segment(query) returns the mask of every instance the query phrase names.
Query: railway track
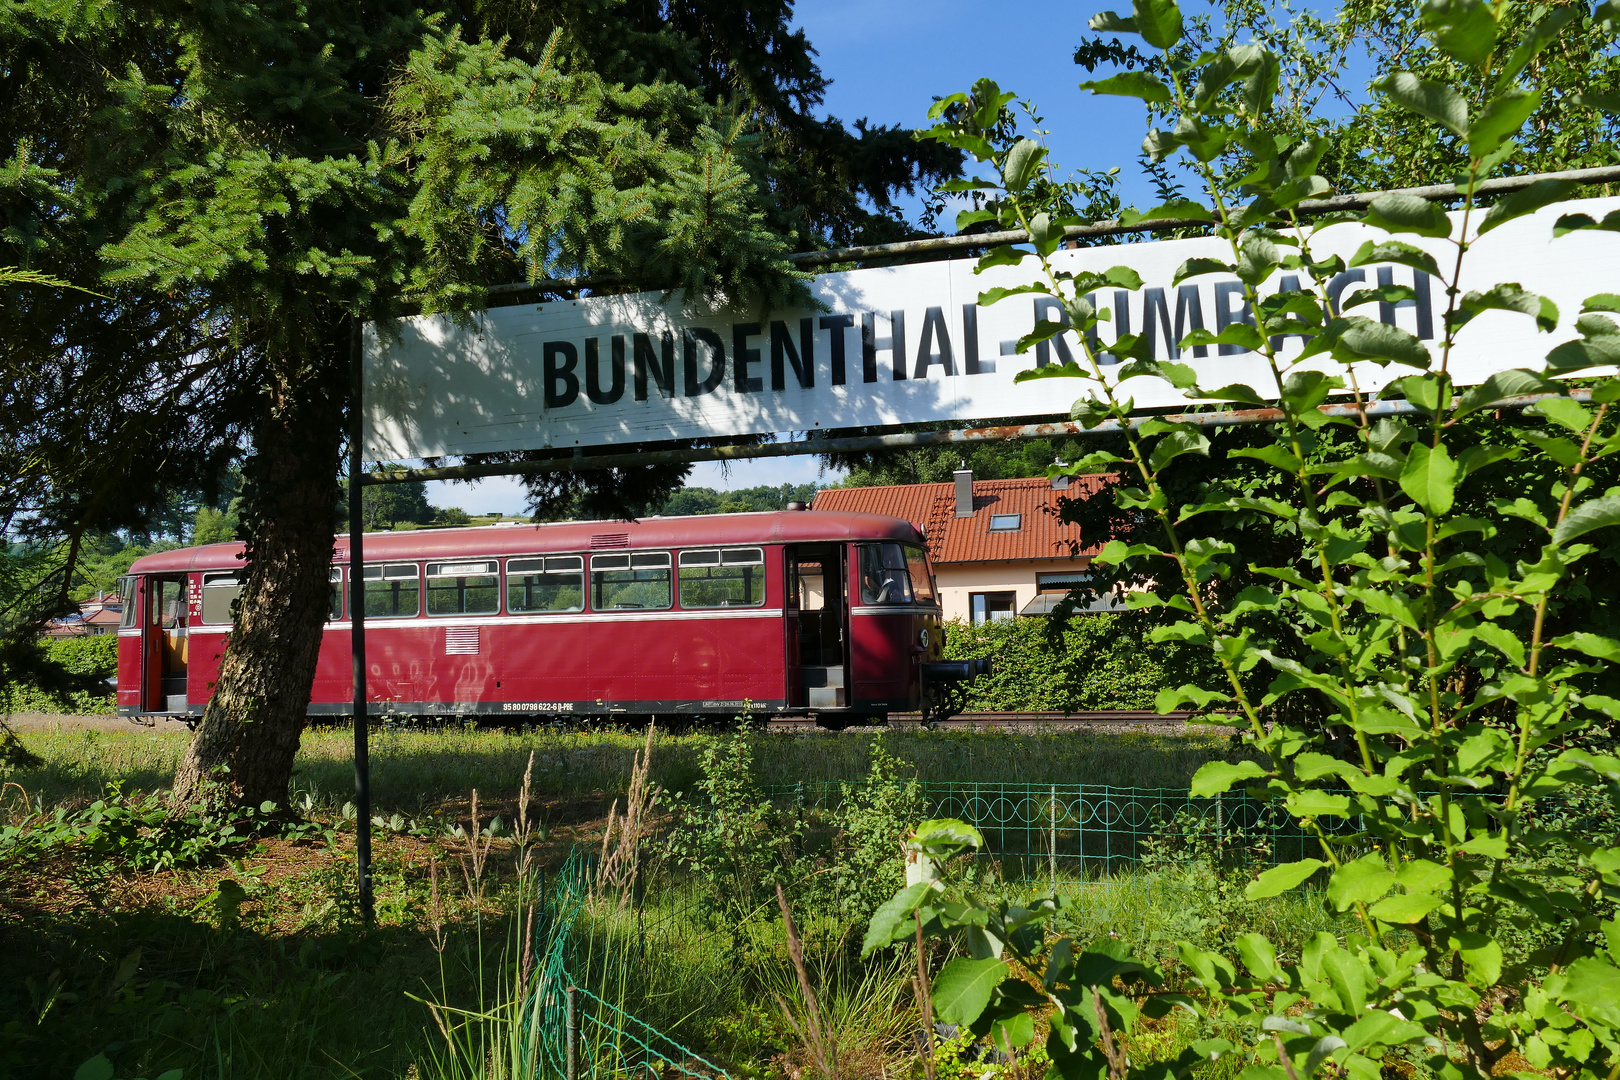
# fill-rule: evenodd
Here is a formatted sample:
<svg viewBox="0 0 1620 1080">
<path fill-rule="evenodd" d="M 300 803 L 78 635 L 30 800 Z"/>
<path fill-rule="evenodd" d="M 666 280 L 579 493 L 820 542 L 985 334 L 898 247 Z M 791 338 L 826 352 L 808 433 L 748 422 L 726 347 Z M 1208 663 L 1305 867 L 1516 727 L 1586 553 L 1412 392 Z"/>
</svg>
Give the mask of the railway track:
<svg viewBox="0 0 1620 1080">
<path fill-rule="evenodd" d="M 1072 712 L 965 712 L 939 723 L 937 728 L 947 730 L 1019 729 L 1046 728 L 1072 730 L 1183 730 L 1195 714 L 1188 712 L 1158 713 L 1151 710 L 1085 710 Z M 814 729 L 817 723 L 812 717 L 772 720 L 768 729 L 782 731 Z M 894 713 L 889 716 L 889 727 L 906 728 L 920 726 L 921 716 L 917 713 Z"/>
</svg>

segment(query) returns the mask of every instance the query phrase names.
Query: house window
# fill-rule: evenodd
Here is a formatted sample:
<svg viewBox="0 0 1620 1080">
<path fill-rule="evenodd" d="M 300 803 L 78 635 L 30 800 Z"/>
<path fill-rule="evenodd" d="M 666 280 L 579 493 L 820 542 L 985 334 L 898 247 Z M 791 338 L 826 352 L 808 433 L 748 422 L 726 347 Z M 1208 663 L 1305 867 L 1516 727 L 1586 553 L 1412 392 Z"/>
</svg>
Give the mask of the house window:
<svg viewBox="0 0 1620 1080">
<path fill-rule="evenodd" d="M 971 620 L 973 626 L 1015 617 L 1016 593 L 1011 591 L 1005 592 L 969 593 Z"/>
<path fill-rule="evenodd" d="M 999 514 L 990 516 L 989 531 L 1019 531 L 1021 527 L 1021 514 Z"/>
</svg>

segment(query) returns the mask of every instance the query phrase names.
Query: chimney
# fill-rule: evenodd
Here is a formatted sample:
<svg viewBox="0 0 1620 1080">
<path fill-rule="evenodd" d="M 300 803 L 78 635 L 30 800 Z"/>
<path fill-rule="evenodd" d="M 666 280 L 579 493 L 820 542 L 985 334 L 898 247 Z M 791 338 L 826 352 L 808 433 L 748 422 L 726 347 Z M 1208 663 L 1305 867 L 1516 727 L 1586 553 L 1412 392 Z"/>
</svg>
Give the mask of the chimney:
<svg viewBox="0 0 1620 1080">
<path fill-rule="evenodd" d="M 973 513 L 973 472 L 969 469 L 964 468 L 954 471 L 956 517 L 971 517 Z"/>
<path fill-rule="evenodd" d="M 1055 491 L 1064 491 L 1068 490 L 1071 478 L 1065 474 L 1060 475 L 1056 475 L 1051 478 L 1051 488 Z M 1054 467 L 1060 469 L 1067 467 L 1060 457 L 1054 461 Z"/>
</svg>

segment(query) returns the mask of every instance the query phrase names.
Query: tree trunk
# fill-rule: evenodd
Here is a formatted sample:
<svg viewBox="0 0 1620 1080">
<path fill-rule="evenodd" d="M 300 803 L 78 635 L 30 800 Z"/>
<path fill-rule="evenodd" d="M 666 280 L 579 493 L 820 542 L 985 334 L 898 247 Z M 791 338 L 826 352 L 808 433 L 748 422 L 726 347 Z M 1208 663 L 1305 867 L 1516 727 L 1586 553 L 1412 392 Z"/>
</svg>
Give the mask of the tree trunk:
<svg viewBox="0 0 1620 1080">
<path fill-rule="evenodd" d="M 200 804 L 257 805 L 268 799 L 283 807 L 307 711 L 329 603 L 334 521 L 338 500 L 337 470 L 343 419 L 342 380 L 330 376 L 348 369 L 347 349 L 336 344 L 327 355 L 338 361 L 322 375 L 306 376 L 258 424 L 247 470 L 250 538 L 247 574 L 219 677 L 200 726 L 177 771 L 172 798 L 175 808 Z M 335 332 L 326 340 L 344 342 L 345 335 Z"/>
</svg>

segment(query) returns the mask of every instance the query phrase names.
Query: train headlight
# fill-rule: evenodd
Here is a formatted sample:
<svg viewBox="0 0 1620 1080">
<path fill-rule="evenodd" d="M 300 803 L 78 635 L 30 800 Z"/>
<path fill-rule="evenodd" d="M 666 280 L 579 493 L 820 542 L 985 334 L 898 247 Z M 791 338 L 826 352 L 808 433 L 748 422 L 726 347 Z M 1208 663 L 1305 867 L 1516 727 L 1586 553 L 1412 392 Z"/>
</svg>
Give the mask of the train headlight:
<svg viewBox="0 0 1620 1080">
<path fill-rule="evenodd" d="M 925 649 L 929 647 L 931 635 L 929 628 L 923 628 L 919 634 L 919 644 Z"/>
</svg>

